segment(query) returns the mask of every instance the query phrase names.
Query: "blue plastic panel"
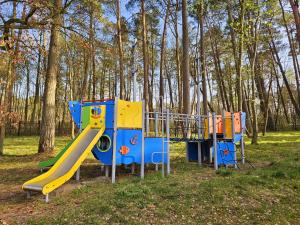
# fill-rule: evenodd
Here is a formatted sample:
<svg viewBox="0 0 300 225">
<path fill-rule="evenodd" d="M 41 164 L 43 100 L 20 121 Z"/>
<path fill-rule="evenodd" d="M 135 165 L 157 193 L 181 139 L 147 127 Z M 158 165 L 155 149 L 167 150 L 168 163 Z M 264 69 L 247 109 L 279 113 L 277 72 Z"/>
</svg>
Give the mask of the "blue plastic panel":
<svg viewBox="0 0 300 225">
<path fill-rule="evenodd" d="M 161 163 L 163 158 L 163 145 L 164 143 L 164 162 L 167 163 L 168 157 L 168 151 L 167 153 L 168 146 L 168 142 L 165 142 L 163 143 L 163 138 L 162 138 L 149 137 L 145 138 L 145 163 L 153 163 L 158 164 L 156 163 Z"/>
<path fill-rule="evenodd" d="M 234 158 L 235 148 L 235 144 L 232 142 L 218 142 L 217 145 L 218 149 L 217 156 L 217 161 L 219 166 L 222 165 L 231 165 L 235 164 Z M 188 142 L 188 157 L 189 161 L 198 161 L 198 142 Z M 201 143 L 202 160 L 208 159 L 209 157 L 210 148 L 212 148 L 212 155 L 214 158 L 214 150 L 212 144 L 212 142 L 208 141 L 206 141 Z"/>
<path fill-rule="evenodd" d="M 111 146 L 107 151 L 103 152 L 102 152 L 95 146 L 92 151 L 93 154 L 96 159 L 100 161 L 104 164 L 107 165 L 111 165 L 112 161 L 112 157 L 113 141 L 113 129 L 106 129 L 103 135 L 106 135 L 110 137 L 111 142 Z"/>
<path fill-rule="evenodd" d="M 142 131 L 140 130 L 135 130 L 119 129 L 117 135 L 117 164 L 123 164 L 140 163 L 141 161 L 141 156 L 142 136 Z M 122 146 L 125 146 L 129 148 L 129 153 L 125 155 L 120 154 L 120 150 Z"/>
<path fill-rule="evenodd" d="M 118 165 L 123 164 L 127 164 L 136 163 L 140 164 L 141 158 L 141 143 L 142 131 L 140 130 L 127 130 L 119 129 L 117 132 L 117 141 L 116 164 Z M 112 165 L 112 161 L 113 139 L 113 129 L 106 129 L 104 133 L 104 135 L 106 135 L 110 137 L 111 141 L 111 146 L 109 150 L 105 152 L 101 152 L 96 145 L 93 150 L 93 155 L 94 155 L 96 159 L 100 160 L 103 164 L 108 165 Z M 120 150 L 122 146 L 125 146 L 129 148 L 129 150 L 128 154 L 124 155 L 121 154 Z"/>
<path fill-rule="evenodd" d="M 187 143 L 188 159 L 190 161 L 198 161 L 198 142 L 189 142 Z M 201 151 L 202 161 L 204 161 L 208 159 L 209 157 L 209 153 L 212 142 L 208 140 L 206 141 L 202 141 L 201 144 Z"/>
<path fill-rule="evenodd" d="M 198 142 L 189 142 L 187 143 L 188 153 L 188 160 L 191 161 L 198 161 Z"/>
<path fill-rule="evenodd" d="M 117 146 L 116 161 L 117 165 L 124 164 L 129 164 L 134 163 L 141 164 L 141 137 L 142 135 L 141 130 L 127 130 L 119 129 L 117 136 Z M 162 163 L 162 146 L 163 148 L 162 138 L 145 138 L 145 163 Z M 108 165 L 112 165 L 112 152 L 113 146 L 106 152 L 102 152 L 95 146 L 93 150 L 93 153 L 96 159 L 100 160 L 103 164 Z M 127 146 L 129 149 L 129 153 L 123 156 L 120 152 L 121 146 Z M 164 146 L 165 155 L 164 162 L 167 163 L 168 157 L 167 153 L 168 143 L 165 141 Z M 113 141 L 113 129 L 107 129 L 104 134 L 110 136 L 112 143 Z"/>
<path fill-rule="evenodd" d="M 217 159 L 218 165 L 232 165 L 236 163 L 234 159 L 235 149 L 235 144 L 232 142 L 218 142 L 218 146 Z"/>
<path fill-rule="evenodd" d="M 75 124 L 78 128 L 80 127 L 81 117 L 80 119 L 81 113 L 81 106 L 80 102 L 76 101 L 69 101 L 69 109 L 72 117 Z"/>
<path fill-rule="evenodd" d="M 242 136 L 241 134 L 235 134 L 234 139 L 234 143 L 236 143 L 240 141 Z"/>
</svg>

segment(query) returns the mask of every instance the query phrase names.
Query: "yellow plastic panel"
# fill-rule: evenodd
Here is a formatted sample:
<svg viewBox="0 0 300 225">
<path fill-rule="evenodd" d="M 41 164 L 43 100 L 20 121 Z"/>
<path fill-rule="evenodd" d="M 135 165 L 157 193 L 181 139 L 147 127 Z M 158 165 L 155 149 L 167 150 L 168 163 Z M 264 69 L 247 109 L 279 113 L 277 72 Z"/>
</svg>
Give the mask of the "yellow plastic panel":
<svg viewBox="0 0 300 225">
<path fill-rule="evenodd" d="M 213 133 L 213 128 L 212 124 L 213 120 L 212 122 L 212 118 L 210 115 L 209 119 L 209 123 L 208 125 L 208 121 L 207 117 L 205 120 L 204 118 L 204 139 L 209 139 L 209 134 Z"/>
<path fill-rule="evenodd" d="M 120 128 L 138 129 L 142 129 L 142 102 L 130 102 L 122 100 L 118 100 L 117 107 L 118 110 L 117 115 L 117 127 Z"/>
<path fill-rule="evenodd" d="M 234 138 L 232 136 L 232 121 L 231 114 L 230 112 L 226 112 L 225 115 L 225 133 L 226 139 L 230 139 Z"/>
<path fill-rule="evenodd" d="M 104 121 L 105 121 L 106 107 L 105 105 L 101 106 L 98 106 L 90 107 L 91 112 L 90 113 L 90 122 L 91 128 L 96 128 L 100 129 L 103 125 Z"/>
</svg>

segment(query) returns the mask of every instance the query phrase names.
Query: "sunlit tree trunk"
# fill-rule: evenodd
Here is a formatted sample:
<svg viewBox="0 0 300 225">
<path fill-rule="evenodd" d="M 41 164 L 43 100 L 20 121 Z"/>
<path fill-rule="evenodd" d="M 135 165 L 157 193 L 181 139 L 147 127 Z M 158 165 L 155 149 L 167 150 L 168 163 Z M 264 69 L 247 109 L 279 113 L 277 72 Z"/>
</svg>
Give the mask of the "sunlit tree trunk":
<svg viewBox="0 0 300 225">
<path fill-rule="evenodd" d="M 299 118 L 300 116 L 300 109 L 296 101 L 290 86 L 288 80 L 286 76 L 286 73 L 281 62 L 280 57 L 275 44 L 271 31 L 270 30 L 271 40 L 271 41 L 269 45 L 272 52 L 272 53 L 274 60 L 277 64 L 279 68 L 283 78 L 283 80 L 287 89 L 289 96 L 294 107 L 296 113 Z"/>
<path fill-rule="evenodd" d="M 160 62 L 160 78 L 159 95 L 160 97 L 164 97 L 164 78 L 163 71 L 164 73 L 165 53 L 166 35 L 167 31 L 167 25 L 169 13 L 170 4 L 170 0 L 168 0 L 167 6 L 165 14 L 163 30 L 161 42 Z M 160 98 L 160 108 L 162 109 L 163 102 L 163 98 Z"/>
<path fill-rule="evenodd" d="M 201 0 L 200 7 L 199 19 L 200 29 L 200 53 L 201 71 L 202 82 L 203 108 L 203 112 L 206 116 L 208 112 L 208 104 L 207 89 L 206 68 L 205 55 L 204 36 L 204 4 L 203 0 Z"/>
<path fill-rule="evenodd" d="M 141 0 L 141 5 L 142 27 L 143 33 L 142 37 L 143 47 L 142 45 L 143 51 L 144 77 L 143 96 L 145 103 L 146 111 L 150 110 L 149 109 L 149 91 L 148 93 L 149 79 L 148 54 L 147 35 L 146 20 L 145 5 L 145 1 L 143 0 Z"/>
<path fill-rule="evenodd" d="M 4 96 L 4 101 L 3 103 L 5 112 L 10 113 L 12 112 L 13 94 L 13 90 L 14 84 L 16 77 L 16 61 L 18 57 L 19 47 L 19 39 L 21 35 L 21 30 L 19 30 L 18 38 L 16 42 L 14 44 L 14 49 L 12 48 L 8 49 L 9 53 L 9 57 L 8 62 L 7 71 L 6 86 Z M 4 149 L 5 128 L 7 122 L 8 121 L 4 120 L 3 124 L 0 124 L 0 155 L 3 155 Z M 14 20 L 16 18 L 17 10 L 17 3 L 15 0 L 13 3 L 13 16 Z M 14 31 L 12 28 L 10 36 L 11 34 L 12 38 L 14 35 Z"/>
<path fill-rule="evenodd" d="M 49 151 L 53 151 L 54 147 L 55 139 L 55 114 L 56 104 L 55 100 L 56 88 L 57 77 L 59 72 L 59 67 L 60 45 L 60 28 L 62 24 L 62 16 L 60 11 L 62 6 L 62 0 L 55 0 L 54 5 L 53 11 L 54 15 L 53 20 L 51 27 L 51 33 L 49 50 L 47 71 L 46 76 L 45 87 L 43 101 L 43 109 L 42 116 L 41 131 L 39 143 L 38 153 Z"/>
<path fill-rule="evenodd" d="M 293 42 L 292 39 L 287 23 L 284 8 L 282 2 L 282 0 L 279 0 L 280 6 L 281 6 L 282 16 L 284 24 L 288 39 L 291 51 L 291 53 L 293 61 L 293 66 L 296 80 L 296 84 L 298 101 L 299 108 L 300 106 L 300 83 L 299 78 L 300 72 L 298 69 L 298 60 L 295 47 Z"/>
<path fill-rule="evenodd" d="M 174 18 L 174 25 L 176 44 L 175 52 L 176 62 L 176 73 L 177 77 L 178 97 L 178 112 L 181 113 L 182 111 L 182 77 L 181 70 L 180 57 L 179 42 L 178 23 L 178 18 L 179 4 L 179 0 L 176 0 L 176 10 Z"/>
<path fill-rule="evenodd" d="M 119 72 L 120 84 L 120 88 L 119 97 L 122 99 L 126 98 L 125 97 L 125 87 L 123 62 L 123 49 L 122 34 L 121 19 L 120 0 L 117 0 L 116 2 L 117 20 L 117 24 L 118 42 L 119 62 Z"/>
<path fill-rule="evenodd" d="M 27 122 L 28 118 L 29 103 L 29 99 L 30 85 L 30 65 L 28 61 L 25 63 L 26 71 L 26 95 L 25 102 L 24 117 L 24 121 Z"/>
<path fill-rule="evenodd" d="M 300 22 L 299 5 L 299 1 L 297 0 L 289 0 L 290 4 L 292 8 L 295 21 L 297 35 L 297 39 L 300 47 Z"/>
<path fill-rule="evenodd" d="M 184 92 L 183 97 L 183 112 L 187 114 L 190 114 L 191 110 L 190 101 L 190 81 L 189 60 L 189 36 L 188 31 L 189 33 L 188 24 L 188 17 L 187 6 L 187 2 L 186 0 L 182 0 L 182 32 L 183 38 L 182 42 L 183 50 L 183 55 L 182 64 L 183 70 L 182 68 L 183 74 L 183 88 Z"/>
</svg>

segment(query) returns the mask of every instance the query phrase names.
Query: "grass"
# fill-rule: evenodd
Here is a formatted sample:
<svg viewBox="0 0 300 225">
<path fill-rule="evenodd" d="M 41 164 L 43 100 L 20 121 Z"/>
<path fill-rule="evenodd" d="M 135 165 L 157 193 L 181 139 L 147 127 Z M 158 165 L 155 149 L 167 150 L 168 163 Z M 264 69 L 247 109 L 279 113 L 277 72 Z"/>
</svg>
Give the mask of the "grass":
<svg viewBox="0 0 300 225">
<path fill-rule="evenodd" d="M 300 224 L 300 132 L 282 132 L 280 133 L 271 133 L 264 137 L 260 137 L 260 145 L 251 145 L 247 140 L 246 147 L 247 158 L 255 168 L 251 167 L 249 163 L 237 170 L 221 168 L 217 173 L 211 168 L 206 166 L 200 167 L 193 163 L 185 163 L 184 145 L 176 144 L 171 147 L 173 160 L 171 166 L 172 172 L 169 177 L 162 179 L 161 174 L 150 169 L 146 173 L 145 180 L 141 181 L 137 176 L 119 174 L 117 184 L 111 185 L 110 180 L 100 177 L 100 165 L 91 158 L 86 161 L 82 169 L 82 180 L 79 184 L 72 180 L 60 190 L 50 196 L 51 202 L 46 205 L 40 195 L 33 196 L 29 201 L 21 189 L 22 183 L 38 174 L 37 164 L 39 160 L 46 159 L 48 155 L 36 155 L 38 141 L 37 137 L 6 138 L 6 156 L 0 158 L 0 223 L 15 224 Z M 57 138 L 57 150 L 68 142 L 68 138 Z"/>
</svg>

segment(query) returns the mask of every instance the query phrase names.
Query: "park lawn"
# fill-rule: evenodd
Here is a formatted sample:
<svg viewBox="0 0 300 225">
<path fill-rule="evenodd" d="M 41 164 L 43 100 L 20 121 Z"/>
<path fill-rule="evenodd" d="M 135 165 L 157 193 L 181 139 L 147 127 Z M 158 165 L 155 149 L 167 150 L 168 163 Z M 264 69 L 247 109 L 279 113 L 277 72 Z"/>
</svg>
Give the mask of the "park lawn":
<svg viewBox="0 0 300 225">
<path fill-rule="evenodd" d="M 36 195 L 28 200 L 25 193 L 21 189 L 22 183 L 39 174 L 37 163 L 49 156 L 44 154 L 40 155 L 35 154 L 37 149 L 38 137 L 6 138 L 5 156 L 0 158 L 0 223 L 7 224 L 300 224 L 300 132 L 279 132 L 277 133 L 270 133 L 265 137 L 260 137 L 260 145 L 252 146 L 247 140 L 246 149 L 246 156 L 250 162 L 236 170 L 223 168 L 216 172 L 207 166 L 200 167 L 193 163 L 185 163 L 184 145 L 177 144 L 172 146 L 171 151 L 174 159 L 171 164 L 172 172 L 169 177 L 162 179 L 160 173 L 150 170 L 146 172 L 145 180 L 141 181 L 137 176 L 125 174 L 119 174 L 117 183 L 113 186 L 109 180 L 100 176 L 100 165 L 91 158 L 87 159 L 82 168 L 81 183 L 71 181 L 50 196 L 50 203 L 44 203 L 41 195 Z M 69 138 L 57 138 L 57 150 L 68 142 Z"/>
</svg>

